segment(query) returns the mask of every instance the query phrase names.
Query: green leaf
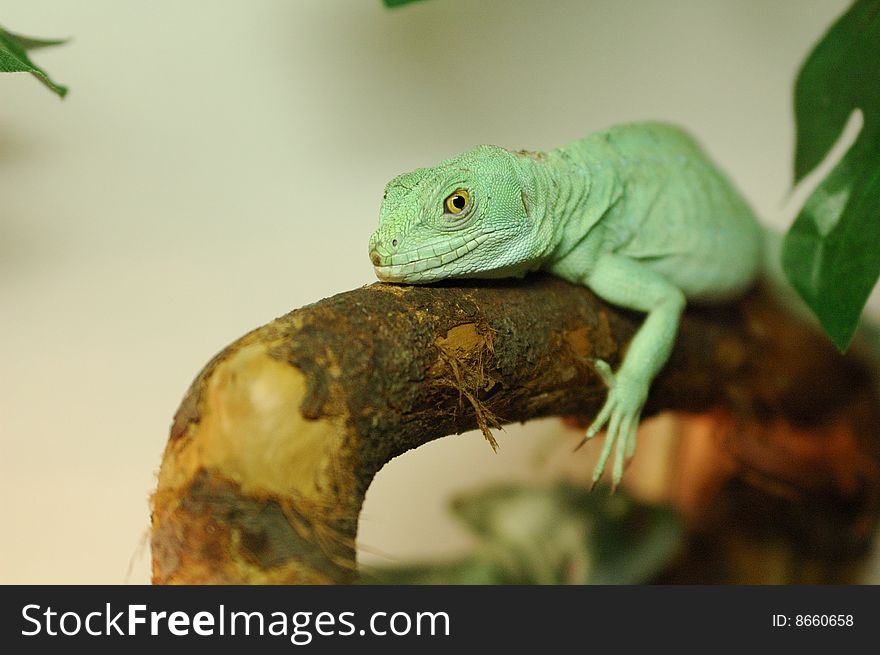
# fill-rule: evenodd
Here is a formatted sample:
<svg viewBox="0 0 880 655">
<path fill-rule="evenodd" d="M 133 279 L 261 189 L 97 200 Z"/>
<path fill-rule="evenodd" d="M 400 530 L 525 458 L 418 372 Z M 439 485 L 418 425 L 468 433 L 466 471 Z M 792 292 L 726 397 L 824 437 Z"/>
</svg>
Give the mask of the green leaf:
<svg viewBox="0 0 880 655">
<path fill-rule="evenodd" d="M 66 40 L 49 40 L 32 38 L 15 34 L 0 27 L 0 72 L 28 72 L 32 74 L 54 92 L 63 98 L 67 92 L 67 88 L 54 82 L 45 71 L 34 64 L 27 55 L 27 51 L 61 44 Z"/>
<path fill-rule="evenodd" d="M 856 0 L 849 10 L 830 28 L 808 57 L 800 71 L 795 86 L 796 148 L 794 166 L 796 184 L 821 163 L 840 136 L 850 116 L 858 109 L 862 115 L 862 127 L 855 141 L 838 164 L 809 197 L 783 242 L 782 264 L 788 278 L 815 314 L 834 343 L 842 352 L 849 345 L 868 297 L 880 273 L 880 105 L 880 0 Z"/>
<path fill-rule="evenodd" d="M 387 7 L 392 8 L 419 1 L 420 0 L 382 0 Z"/>
</svg>

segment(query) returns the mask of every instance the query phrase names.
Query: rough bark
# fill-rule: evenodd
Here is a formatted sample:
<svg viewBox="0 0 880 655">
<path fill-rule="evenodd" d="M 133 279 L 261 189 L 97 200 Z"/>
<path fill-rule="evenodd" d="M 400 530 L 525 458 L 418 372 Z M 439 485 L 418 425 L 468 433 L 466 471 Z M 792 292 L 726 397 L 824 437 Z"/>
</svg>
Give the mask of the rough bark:
<svg viewBox="0 0 880 655">
<path fill-rule="evenodd" d="M 545 275 L 523 280 L 420 287 L 376 284 L 329 298 L 294 311 L 239 339 L 214 358 L 194 381 L 174 419 L 153 499 L 152 536 L 154 583 L 344 583 L 356 580 L 355 543 L 358 513 L 372 478 L 389 459 L 434 439 L 480 427 L 489 439 L 492 425 L 550 415 L 591 414 L 599 408 L 606 391 L 591 366 L 592 357 L 616 363 L 642 317 L 605 305 L 587 290 Z M 731 432 L 741 465 L 733 494 L 720 495 L 734 505 L 714 512 L 712 526 L 756 503 L 769 502 L 796 526 L 796 548 L 821 542 L 838 561 L 856 562 L 868 547 L 880 504 L 880 418 L 868 369 L 854 357 L 842 357 L 820 336 L 785 313 L 766 295 L 756 290 L 738 303 L 723 307 L 687 309 L 672 358 L 653 385 L 645 415 L 668 409 L 690 412 L 725 411 L 737 429 Z M 784 424 L 800 436 L 781 450 L 772 438 L 755 438 L 756 426 Z M 682 565 L 671 580 L 687 580 L 698 567 Z M 767 457 L 780 459 L 780 466 L 764 466 Z"/>
</svg>

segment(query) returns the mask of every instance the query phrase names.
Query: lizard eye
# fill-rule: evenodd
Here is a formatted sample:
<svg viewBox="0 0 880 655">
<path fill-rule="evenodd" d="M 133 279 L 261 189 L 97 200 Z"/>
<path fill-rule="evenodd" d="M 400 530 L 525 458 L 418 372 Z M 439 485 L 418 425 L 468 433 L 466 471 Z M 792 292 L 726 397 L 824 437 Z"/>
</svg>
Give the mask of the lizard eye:
<svg viewBox="0 0 880 655">
<path fill-rule="evenodd" d="M 444 209 L 446 213 L 454 216 L 458 216 L 464 213 L 470 206 L 470 197 L 468 191 L 460 189 L 454 192 L 445 199 L 444 204 Z"/>
</svg>

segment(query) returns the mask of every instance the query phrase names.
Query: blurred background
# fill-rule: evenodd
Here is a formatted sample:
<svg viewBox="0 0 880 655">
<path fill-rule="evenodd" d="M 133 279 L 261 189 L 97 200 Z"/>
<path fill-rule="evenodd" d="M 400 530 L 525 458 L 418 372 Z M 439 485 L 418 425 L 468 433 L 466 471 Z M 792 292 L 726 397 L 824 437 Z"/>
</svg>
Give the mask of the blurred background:
<svg viewBox="0 0 880 655">
<path fill-rule="evenodd" d="M 365 243 L 375 226 L 383 185 L 394 175 L 484 142 L 524 149 L 550 149 L 617 122 L 658 118 L 687 126 L 729 174 L 766 221 L 783 227 L 794 214 L 789 198 L 794 130 L 790 94 L 797 69 L 817 39 L 848 4 L 845 0 L 590 0 L 428 0 L 391 11 L 378 0 L 295 0 L 155 2 L 29 0 L 0 4 L 0 24 L 14 32 L 41 37 L 73 37 L 69 44 L 32 54 L 71 93 L 61 102 L 27 74 L 0 75 L 0 526 L 0 583 L 141 583 L 149 581 L 148 502 L 173 413 L 191 380 L 216 352 L 247 331 L 306 303 L 374 281 Z M 381 471 L 368 493 L 361 524 L 362 562 L 390 563 L 457 552 L 469 543 L 445 507 L 451 492 L 480 483 L 551 475 L 535 467 L 536 448 L 563 433 L 557 420 L 506 427 L 496 456 L 478 433 L 442 439 L 398 458 Z"/>
</svg>

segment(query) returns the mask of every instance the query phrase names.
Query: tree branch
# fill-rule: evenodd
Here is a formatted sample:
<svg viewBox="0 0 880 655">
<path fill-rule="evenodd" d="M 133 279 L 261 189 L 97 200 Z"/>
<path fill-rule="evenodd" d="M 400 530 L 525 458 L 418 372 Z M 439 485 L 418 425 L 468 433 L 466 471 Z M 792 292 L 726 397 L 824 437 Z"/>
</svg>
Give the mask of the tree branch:
<svg viewBox="0 0 880 655">
<path fill-rule="evenodd" d="M 153 499 L 152 538 L 154 583 L 336 583 L 356 580 L 354 543 L 361 504 L 373 476 L 389 459 L 434 439 L 480 427 L 489 438 L 492 425 L 551 415 L 593 414 L 606 395 L 590 361 L 600 357 L 615 366 L 643 317 L 605 305 L 587 290 L 541 274 L 523 280 L 429 286 L 370 285 L 298 309 L 241 338 L 215 357 L 195 380 L 176 415 Z M 876 521 L 880 483 L 878 444 L 880 419 L 868 369 L 852 357 L 840 357 L 825 339 L 783 312 L 757 290 L 733 306 L 687 309 L 672 358 L 653 385 L 645 415 L 670 408 L 695 413 L 722 406 L 741 421 L 781 421 L 804 427 L 828 424 L 858 409 L 858 453 L 855 484 L 842 485 L 833 472 L 811 470 L 791 483 L 827 500 L 830 493 L 862 518 L 851 536 L 865 546 Z"/>
</svg>

